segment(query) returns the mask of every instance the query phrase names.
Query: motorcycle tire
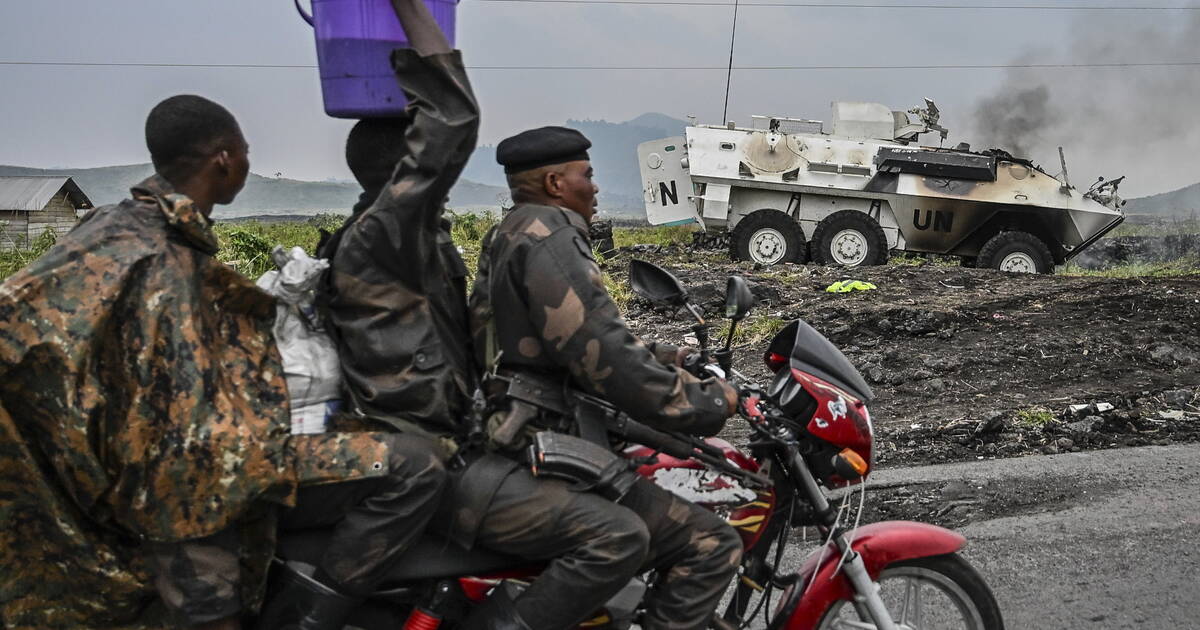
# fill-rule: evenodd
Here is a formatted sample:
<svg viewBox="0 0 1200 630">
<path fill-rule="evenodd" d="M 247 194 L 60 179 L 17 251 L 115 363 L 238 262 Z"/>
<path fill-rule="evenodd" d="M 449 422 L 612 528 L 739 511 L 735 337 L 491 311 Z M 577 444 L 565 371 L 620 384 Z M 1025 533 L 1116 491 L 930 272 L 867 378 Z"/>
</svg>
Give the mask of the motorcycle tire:
<svg viewBox="0 0 1200 630">
<path fill-rule="evenodd" d="M 956 553 L 899 562 L 885 567 L 877 579 L 885 602 L 898 624 L 908 624 L 912 627 L 932 627 L 968 630 L 1003 630 L 1004 626 L 999 606 L 993 593 L 984 580 L 967 561 Z M 859 616 L 850 602 L 838 600 L 823 616 L 817 630 L 837 630 L 852 627 L 842 621 L 860 622 Z M 912 619 L 913 613 L 907 605 L 910 600 L 909 584 L 915 583 L 923 601 L 919 611 L 924 615 L 937 614 L 935 626 L 928 626 L 926 619 Z M 951 625 L 944 623 L 944 616 L 960 619 L 960 623 Z M 935 600 L 929 599 L 927 595 L 931 588 L 939 597 Z M 933 600 L 942 606 L 935 611 L 930 611 Z"/>
</svg>

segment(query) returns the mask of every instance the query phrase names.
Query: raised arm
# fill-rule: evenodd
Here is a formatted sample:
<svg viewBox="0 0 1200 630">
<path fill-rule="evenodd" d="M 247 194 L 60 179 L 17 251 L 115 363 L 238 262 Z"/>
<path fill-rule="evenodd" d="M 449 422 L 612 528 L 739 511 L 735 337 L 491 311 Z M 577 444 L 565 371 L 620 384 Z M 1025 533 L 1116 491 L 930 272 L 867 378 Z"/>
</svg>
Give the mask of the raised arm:
<svg viewBox="0 0 1200 630">
<path fill-rule="evenodd" d="M 409 41 L 410 45 L 418 54 L 425 56 L 436 54 L 449 53 L 452 49 L 447 39 L 423 0 L 392 0 L 392 5 Z"/>
<path fill-rule="evenodd" d="M 341 249 L 354 249 L 362 264 L 368 264 L 411 279 L 417 292 L 425 292 L 422 278 L 427 274 L 412 271 L 427 268 L 436 256 L 436 235 L 441 217 L 443 203 L 474 149 L 479 121 L 479 111 L 458 51 L 453 51 L 422 0 L 392 0 L 413 48 L 395 50 L 391 60 L 399 82 L 409 102 L 406 112 L 411 120 L 400 142 L 399 159 L 390 178 L 371 207 L 363 213 L 343 238 Z"/>
</svg>

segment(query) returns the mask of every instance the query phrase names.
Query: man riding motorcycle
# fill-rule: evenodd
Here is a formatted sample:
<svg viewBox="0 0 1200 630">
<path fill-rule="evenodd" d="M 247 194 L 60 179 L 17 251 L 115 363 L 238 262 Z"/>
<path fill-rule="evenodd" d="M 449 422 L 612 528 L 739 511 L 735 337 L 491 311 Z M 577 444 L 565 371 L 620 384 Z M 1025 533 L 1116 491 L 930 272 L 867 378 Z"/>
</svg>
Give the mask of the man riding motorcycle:
<svg viewBox="0 0 1200 630">
<path fill-rule="evenodd" d="M 333 261 L 325 300 L 353 405 L 368 429 L 384 429 L 436 443 L 452 479 L 436 516 L 431 492 L 412 497 L 408 531 L 419 532 L 431 517 L 435 529 L 466 548 L 474 543 L 550 564 L 515 606 L 499 592 L 465 621 L 465 627 L 561 630 L 581 621 L 623 587 L 644 564 L 652 539 L 645 520 L 592 493 L 576 491 L 565 481 L 538 478 L 514 460 L 470 447 L 472 398 L 478 378 L 471 341 L 462 261 L 447 234 L 442 202 L 473 149 L 479 114 L 459 58 L 442 42 L 423 51 L 417 33 L 408 32 L 416 51 L 397 52 L 393 59 L 410 102 L 409 121 L 364 121 L 355 127 L 347 146 L 347 158 L 366 192 L 351 219 L 318 252 Z M 669 565 L 698 575 L 670 593 L 682 594 L 688 585 L 702 582 L 707 591 L 725 583 L 736 555 L 736 538 L 715 527 L 694 528 L 685 504 L 660 498 L 651 504 L 665 509 L 660 518 L 677 538 L 654 557 L 670 552 Z M 349 593 L 333 554 L 325 552 L 323 584 L 297 578 L 291 582 L 306 585 L 308 594 L 280 599 L 292 609 L 277 617 L 285 625 L 303 617 L 311 621 L 305 628 L 339 627 L 363 590 Z M 723 403 L 704 409 L 705 423 L 718 425 L 730 412 Z M 402 548 L 412 539 L 397 537 L 378 554 L 402 561 Z M 370 575 L 354 581 L 366 589 L 386 572 L 387 562 L 375 561 Z M 695 548 L 724 557 L 714 563 L 678 561 L 675 556 L 695 557 Z M 394 0 L 398 13 L 405 4 L 420 5 L 416 0 Z M 638 495 L 659 496 L 643 490 Z"/>
<path fill-rule="evenodd" d="M 519 133 L 497 145 L 497 161 L 504 165 L 515 206 L 486 238 L 471 301 L 476 351 L 492 375 L 485 386 L 495 411 L 487 421 L 491 447 L 522 460 L 529 437 L 539 431 L 563 431 L 609 446 L 605 431 L 569 391 L 575 390 L 604 398 L 637 420 L 665 429 L 712 435 L 735 410 L 737 393 L 720 379 L 699 379 L 675 365 L 683 353 L 666 346 L 648 346 L 627 329 L 604 285 L 588 239 L 588 223 L 594 213 L 597 192 L 587 151 L 591 144 L 581 133 L 567 128 L 549 127 Z M 615 504 L 594 493 L 574 491 L 571 499 L 624 524 L 639 525 L 649 543 L 645 555 L 627 576 L 654 569 L 657 578 L 647 599 L 642 628 L 704 629 L 739 562 L 742 547 L 738 535 L 717 516 L 639 477 Z M 571 575 L 553 566 L 515 601 L 514 614 L 528 623 L 532 618 L 570 620 L 569 610 L 587 614 L 576 594 L 585 594 Z M 479 533 L 480 543 L 525 553 L 534 549 L 515 531 L 490 528 L 486 517 Z M 528 498 L 523 503 L 537 507 L 539 520 L 558 520 L 563 533 L 574 534 L 577 514 L 551 502 Z M 494 503 L 515 500 L 500 489 Z"/>
</svg>

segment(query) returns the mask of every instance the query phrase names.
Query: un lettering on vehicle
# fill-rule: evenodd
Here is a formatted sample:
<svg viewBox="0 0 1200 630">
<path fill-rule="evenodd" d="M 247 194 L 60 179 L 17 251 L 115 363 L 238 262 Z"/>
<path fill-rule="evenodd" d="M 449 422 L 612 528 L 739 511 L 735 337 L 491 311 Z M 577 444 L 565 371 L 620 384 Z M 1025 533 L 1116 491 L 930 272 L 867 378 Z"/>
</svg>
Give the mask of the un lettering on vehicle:
<svg viewBox="0 0 1200 630">
<path fill-rule="evenodd" d="M 675 205 L 679 203 L 678 190 L 678 186 L 676 180 L 670 180 L 669 185 L 669 189 L 667 182 L 659 181 L 659 189 L 662 206 Z M 669 198 L 670 203 L 667 202 Z"/>
<path fill-rule="evenodd" d="M 913 213 L 913 224 L 916 229 L 924 231 L 932 229 L 934 231 L 950 233 L 953 229 L 954 213 L 947 210 L 935 210 L 914 208 Z"/>
</svg>

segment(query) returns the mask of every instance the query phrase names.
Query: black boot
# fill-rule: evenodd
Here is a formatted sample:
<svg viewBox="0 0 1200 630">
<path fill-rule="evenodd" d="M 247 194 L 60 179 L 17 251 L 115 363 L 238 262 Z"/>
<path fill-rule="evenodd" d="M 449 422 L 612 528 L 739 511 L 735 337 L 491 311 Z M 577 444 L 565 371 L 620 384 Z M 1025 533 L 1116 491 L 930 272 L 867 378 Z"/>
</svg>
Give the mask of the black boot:
<svg viewBox="0 0 1200 630">
<path fill-rule="evenodd" d="M 513 596 L 502 582 L 491 594 L 485 602 L 471 611 L 459 626 L 459 630 L 531 630 L 520 616 L 515 606 Z"/>
<path fill-rule="evenodd" d="M 362 600 L 344 595 L 320 582 L 285 565 L 279 565 L 274 568 L 281 572 L 282 590 L 266 604 L 257 624 L 257 630 L 341 630 L 350 615 Z"/>
</svg>

